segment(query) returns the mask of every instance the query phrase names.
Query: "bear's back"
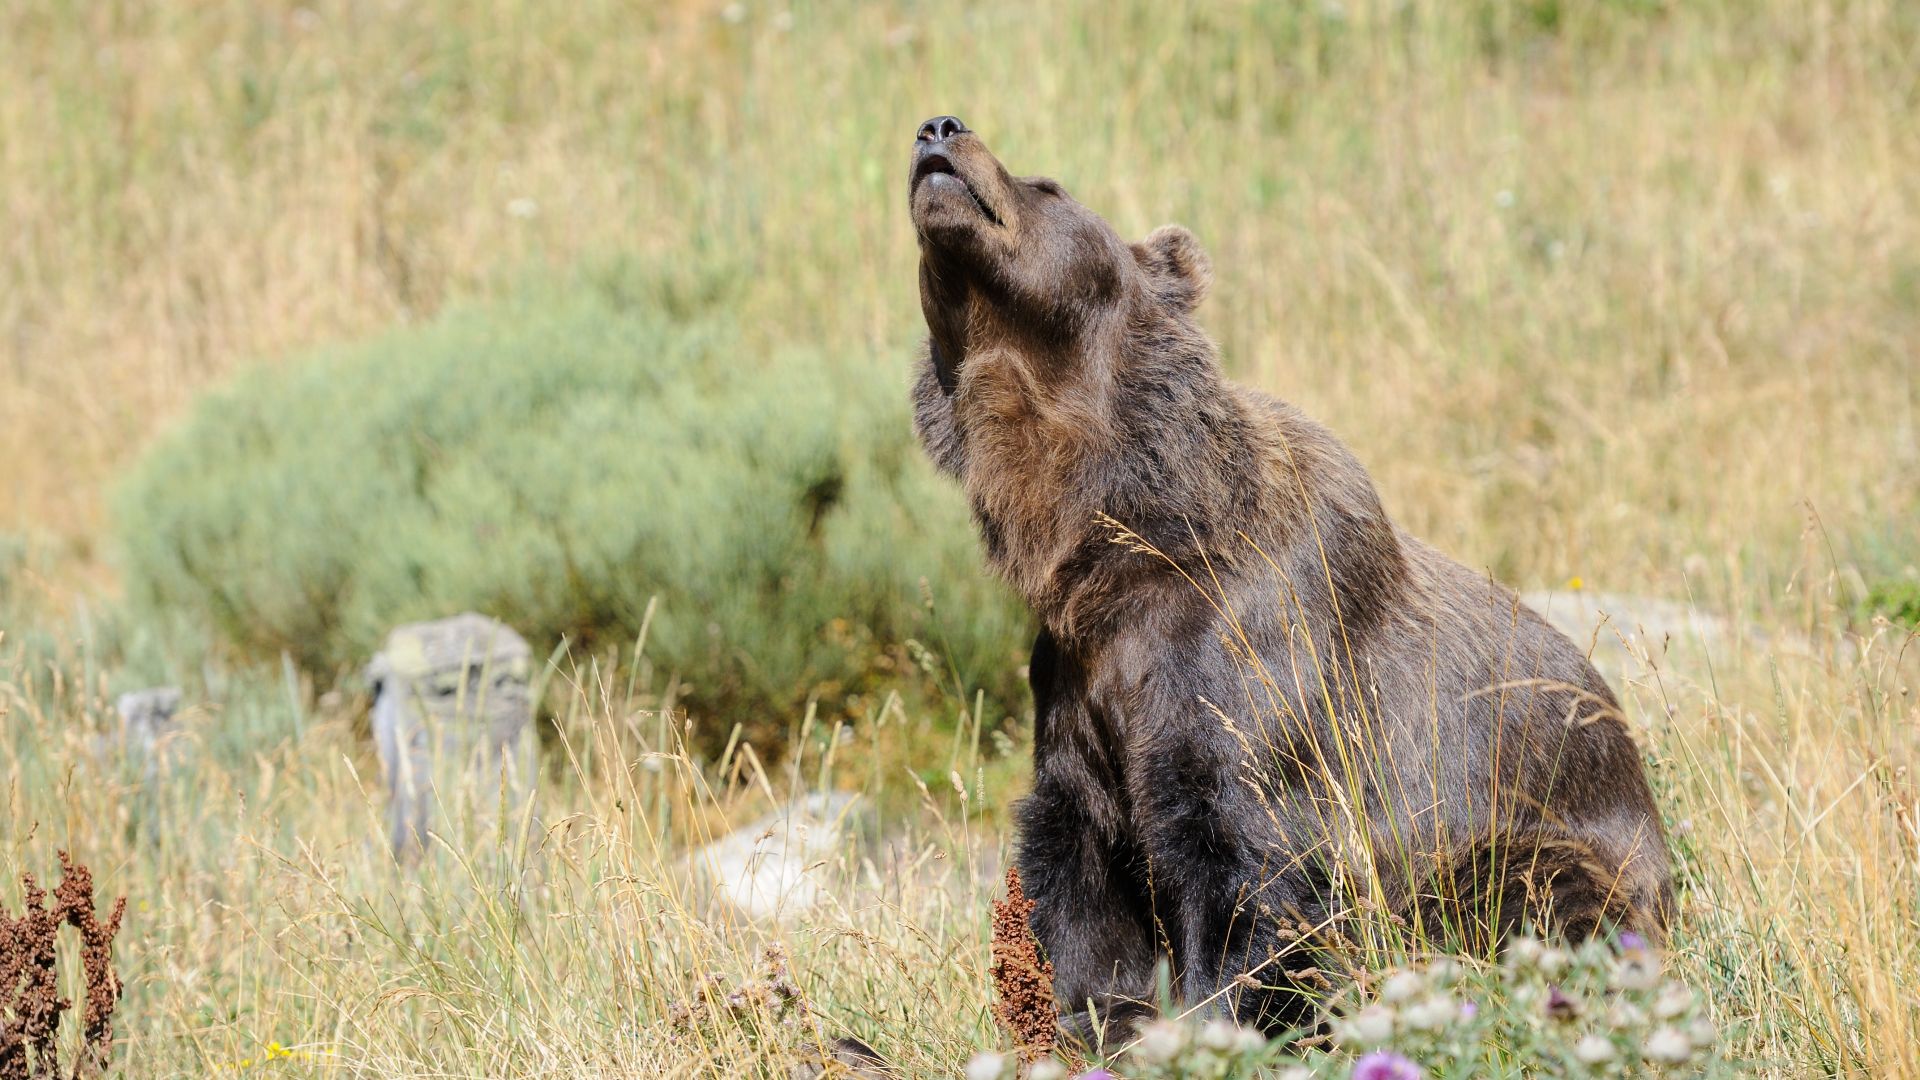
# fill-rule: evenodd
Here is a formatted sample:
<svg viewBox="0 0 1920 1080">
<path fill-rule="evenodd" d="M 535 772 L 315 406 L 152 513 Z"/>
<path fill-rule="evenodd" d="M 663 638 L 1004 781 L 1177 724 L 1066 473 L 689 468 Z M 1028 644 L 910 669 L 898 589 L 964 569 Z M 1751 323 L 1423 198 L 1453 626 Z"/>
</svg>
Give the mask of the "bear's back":
<svg viewBox="0 0 1920 1080">
<path fill-rule="evenodd" d="M 1315 510 L 1311 531 L 1289 510 L 1275 528 L 1245 530 L 1270 539 L 1262 554 L 1281 569 L 1294 617 L 1274 620 L 1257 649 L 1290 698 L 1294 716 L 1319 715 L 1320 760 L 1351 758 L 1341 743 L 1357 734 L 1367 752 L 1367 775 L 1337 779 L 1358 782 L 1377 832 L 1434 851 L 1456 846 L 1458 839 L 1556 823 L 1567 826 L 1606 865 L 1634 864 L 1641 889 L 1665 889 L 1664 842 L 1639 755 L 1615 696 L 1581 648 L 1486 573 L 1469 568 L 1391 523 L 1358 459 L 1331 431 L 1293 406 L 1256 391 L 1242 388 L 1239 395 L 1265 428 L 1246 453 L 1270 458 L 1278 489 L 1294 486 Z M 1304 618 L 1319 651 L 1303 660 L 1298 623 Z M 1272 586 L 1255 584 L 1243 596 L 1275 596 Z M 1334 702 L 1337 724 L 1322 703 Z"/>
</svg>

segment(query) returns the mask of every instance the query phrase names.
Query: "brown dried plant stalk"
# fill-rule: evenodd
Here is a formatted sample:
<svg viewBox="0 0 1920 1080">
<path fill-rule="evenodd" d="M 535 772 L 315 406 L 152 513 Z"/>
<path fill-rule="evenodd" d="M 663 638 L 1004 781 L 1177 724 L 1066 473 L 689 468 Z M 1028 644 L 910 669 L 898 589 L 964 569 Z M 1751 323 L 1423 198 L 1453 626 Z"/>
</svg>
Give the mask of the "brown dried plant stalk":
<svg viewBox="0 0 1920 1080">
<path fill-rule="evenodd" d="M 79 1055 L 66 1075 L 73 1078 L 104 1073 L 111 1056 L 112 1031 L 111 1016 L 123 989 L 112 965 L 112 944 L 124 914 L 125 898 L 119 898 L 104 923 L 95 916 L 91 873 L 87 867 L 73 863 L 66 851 L 58 852 L 63 877 L 48 908 L 45 903 L 48 895 L 31 874 L 22 875 L 24 911 L 17 919 L 0 912 L 0 1080 L 47 1080 L 61 1076 L 56 1045 L 60 1016 L 72 1004 L 57 993 L 57 931 L 63 922 L 80 935 L 86 996 L 82 1016 L 82 1040 Z"/>
<path fill-rule="evenodd" d="M 1056 1034 L 1053 965 L 1042 958 L 1029 922 L 1035 903 L 1025 897 L 1017 867 L 1007 869 L 1007 899 L 992 903 L 991 972 L 997 999 L 992 1011 L 997 1022 L 1009 1033 L 1025 1059 L 1034 1061 L 1054 1049 Z"/>
</svg>

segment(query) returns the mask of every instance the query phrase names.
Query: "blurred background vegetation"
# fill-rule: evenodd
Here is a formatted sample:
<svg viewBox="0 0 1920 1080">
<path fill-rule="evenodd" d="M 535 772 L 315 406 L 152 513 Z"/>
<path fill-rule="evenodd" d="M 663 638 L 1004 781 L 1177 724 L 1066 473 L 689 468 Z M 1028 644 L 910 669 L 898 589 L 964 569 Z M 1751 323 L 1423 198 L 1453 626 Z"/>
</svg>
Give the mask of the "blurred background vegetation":
<svg viewBox="0 0 1920 1080">
<path fill-rule="evenodd" d="M 1301 404 L 1355 447 L 1402 525 L 1509 582 L 1686 598 L 1788 637 L 1920 615 L 1920 5 L 1892 0 L 1324 0 L 1300 4 L 619 2 L 14 0 L 0 9 L 0 677 L 8 858 L 44 866 L 49 842 L 124 855 L 103 880 L 151 901 L 134 980 L 136 1044 L 202 1074 L 279 1030 L 355 1046 L 370 1076 L 452 1069 L 494 1076 L 540 1059 L 582 1069 L 610 1025 L 657 1021 L 678 988 L 639 980 L 609 998 L 590 959 L 633 939 L 747 969 L 760 939 L 632 916 L 647 905 L 581 871 L 576 920 L 542 924 L 542 982 L 520 980 L 519 936 L 353 951 L 387 886 L 353 806 L 371 769 L 350 677 L 389 623 L 471 607 L 501 616 L 562 656 L 547 707 L 572 748 L 671 700 L 689 701 L 705 738 L 751 729 L 827 779 L 839 728 L 813 723 L 806 702 L 859 730 L 865 791 L 896 785 L 908 761 L 941 828 L 940 857 L 985 851 L 966 824 L 1020 787 L 1018 714 L 1023 617 L 982 574 L 963 505 L 912 447 L 904 389 L 920 326 L 904 177 L 913 128 L 929 114 L 958 113 L 1017 171 L 1050 174 L 1130 236 L 1178 220 L 1212 252 L 1217 284 L 1201 314 L 1235 374 Z M 1682 944 L 1690 972 L 1777 1071 L 1896 1073 L 1916 1059 L 1911 699 L 1895 680 L 1753 652 L 1717 657 L 1712 696 L 1623 681 L 1680 837 L 1700 933 Z M 977 889 L 969 906 L 926 892 L 818 950 L 885 948 L 896 977 L 827 964 L 835 1016 L 886 1016 L 902 1060 L 949 1068 L 987 1033 L 978 967 L 949 966 L 985 925 Z M 205 757 L 145 802 L 87 763 L 84 738 L 111 726 L 110 693 L 158 680 L 186 683 Z M 670 878 L 647 836 L 697 837 L 698 814 L 634 823 L 636 799 L 589 768 L 553 789 L 606 835 L 592 872 Z M 431 984 L 440 1013 L 367 1011 L 396 966 Z M 441 882 L 435 903 L 488 927 L 489 899 Z M 508 1038 L 447 1042 L 447 1015 Z"/>
<path fill-rule="evenodd" d="M 1916 243 L 1914 7 L 1903 4 L 1422 3 L 1077 7 L 755 4 L 445 4 L 25 3 L 0 14 L 0 176 L 11 240 L 0 257 L 0 526 L 47 548 L 59 586 L 118 587 L 103 493 L 202 389 L 245 369 L 287 370 L 313 346 L 559 288 L 588 264 L 641 266 L 629 303 L 670 337 L 695 322 L 729 335 L 705 361 L 751 378 L 830 359 L 848 380 L 897 388 L 920 327 L 903 193 L 905 151 L 921 113 L 960 112 L 1015 169 L 1052 174 L 1129 235 L 1177 219 L 1211 247 L 1220 281 L 1204 314 L 1236 372 L 1300 402 L 1355 444 L 1405 524 L 1467 560 L 1523 584 L 1567 579 L 1707 594 L 1730 605 L 1792 575 L 1812 507 L 1840 559 L 1869 577 L 1900 576 L 1911 561 L 1920 477 L 1913 342 L 1920 333 L 1920 243 Z M 388 337 L 393 395 L 413 385 L 405 339 Z"/>
<path fill-rule="evenodd" d="M 708 313 L 674 318 L 616 273 L 482 310 L 457 310 L 362 346 L 308 359 L 287 370 L 256 370 L 204 400 L 131 476 L 116 514 L 133 599 L 147 612 L 195 612 L 246 655 L 269 661 L 283 654 L 323 681 L 366 660 L 395 623 L 481 609 L 549 647 L 563 641 L 585 649 L 634 644 L 645 631 L 648 658 L 682 677 L 677 696 L 764 743 L 811 694 L 839 706 L 888 671 L 948 677 L 947 689 L 985 682 L 1012 704 L 1022 620 L 1008 594 L 984 576 L 962 503 L 924 460 L 901 413 L 907 382 L 896 367 L 855 368 L 792 345 L 763 365 L 743 360 L 738 328 Z M 926 672 L 913 652 L 942 657 L 951 668 Z"/>
<path fill-rule="evenodd" d="M 695 366 L 723 367 L 768 397 L 829 359 L 842 386 L 899 387 L 919 326 L 902 186 L 906 146 L 922 112 L 960 112 L 1015 169 L 1051 173 L 1130 235 L 1171 219 L 1191 225 L 1212 250 L 1220 278 L 1205 318 L 1237 372 L 1298 401 L 1357 445 L 1403 522 L 1468 561 L 1522 584 L 1583 579 L 1736 602 L 1792 575 L 1812 508 L 1839 558 L 1876 580 L 1908 569 L 1920 499 L 1914 344 L 1920 332 L 1912 5 L 1603 2 L 1045 7 L 779 4 L 541 5 L 113 3 L 76 8 L 33 2 L 9 5 L 0 31 L 0 172 L 13 239 L 0 259 L 0 354 L 11 373 L 0 416 L 0 526 L 50 547 L 57 581 L 109 588 L 154 560 L 111 558 L 103 492 L 198 392 L 243 369 L 288 370 L 308 346 L 434 320 L 442 310 L 580 290 L 581 265 L 637 265 L 625 302 L 665 339 L 724 334 Z M 427 402 L 437 329 L 383 338 L 390 377 L 363 387 L 366 410 L 442 423 L 484 403 Z M 612 445 L 582 433 L 579 486 L 659 520 L 638 475 L 588 476 Z M 559 350 L 648 367 L 653 343 L 595 344 L 589 314 Z M 355 596 L 368 618 L 417 609 L 419 590 L 391 576 Z M 139 503 L 195 503 L 191 474 L 153 468 Z M 604 409 L 631 408 L 634 429 L 667 422 L 631 379 L 608 387 Z M 848 429 L 905 425 L 896 393 L 883 415 L 847 400 Z M 519 316 L 465 316 L 469 356 Z M 122 527 L 134 546 L 164 542 L 150 516 Z M 260 629 L 302 657 L 341 649 Z M 322 446 L 308 467 L 367 470 Z M 279 394 L 321 392 L 328 378 L 309 374 Z M 249 551 L 260 568 L 306 557 Z M 302 565 L 301 584 L 334 571 Z"/>
</svg>

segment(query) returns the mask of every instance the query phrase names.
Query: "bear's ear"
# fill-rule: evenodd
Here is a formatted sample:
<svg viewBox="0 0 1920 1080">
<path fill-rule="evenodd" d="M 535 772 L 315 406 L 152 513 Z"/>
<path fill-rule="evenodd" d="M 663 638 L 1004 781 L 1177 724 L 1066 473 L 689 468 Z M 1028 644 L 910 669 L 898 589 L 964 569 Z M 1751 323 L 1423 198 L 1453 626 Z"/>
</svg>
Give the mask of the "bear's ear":
<svg viewBox="0 0 1920 1080">
<path fill-rule="evenodd" d="M 1137 258 L 1154 282 L 1156 290 L 1165 300 L 1191 310 L 1203 300 L 1213 280 L 1210 259 L 1191 232 L 1179 225 L 1166 225 L 1156 229 L 1142 242 L 1133 246 Z"/>
</svg>

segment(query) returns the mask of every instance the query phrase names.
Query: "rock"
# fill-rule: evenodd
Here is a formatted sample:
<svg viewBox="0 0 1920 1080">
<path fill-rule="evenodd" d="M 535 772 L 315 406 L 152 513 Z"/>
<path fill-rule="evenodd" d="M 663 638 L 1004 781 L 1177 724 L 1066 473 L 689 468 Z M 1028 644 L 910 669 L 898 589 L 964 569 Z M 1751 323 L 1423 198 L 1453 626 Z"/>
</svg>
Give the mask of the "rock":
<svg viewBox="0 0 1920 1080">
<path fill-rule="evenodd" d="M 119 748 L 122 754 L 142 761 L 144 775 L 151 779 L 162 770 L 169 745 L 179 729 L 175 717 L 182 699 L 181 689 L 174 687 L 155 687 L 124 693 L 116 701 L 116 709 L 121 720 Z"/>
<path fill-rule="evenodd" d="M 1582 590 L 1576 591 L 1532 591 L 1521 594 L 1521 600 L 1570 637 L 1608 677 L 1638 678 L 1653 668 L 1703 680 L 1712 665 L 1730 666 L 1752 652 L 1820 656 L 1823 650 L 1803 635 L 1769 630 L 1757 624 L 1734 620 L 1702 610 L 1688 602 L 1641 595 Z M 1837 639 L 1824 652 L 1844 659 L 1851 655 L 1849 645 Z"/>
<path fill-rule="evenodd" d="M 1643 658 L 1659 659 L 1673 649 L 1714 651 L 1728 640 L 1732 631 L 1726 620 L 1699 611 L 1686 604 L 1660 598 L 1582 590 L 1523 592 L 1521 599 L 1593 656 L 1595 664 L 1613 671 L 1634 670 Z"/>
<path fill-rule="evenodd" d="M 502 784 L 509 813 L 518 815 L 533 790 L 535 757 L 530 686 L 531 651 L 515 631 L 487 617 L 470 613 L 436 621 L 404 625 L 394 629 L 366 671 L 374 693 L 372 724 L 390 800 L 390 841 L 397 856 L 408 861 L 423 851 L 429 831 L 467 830 L 463 839 L 475 839 L 502 802 Z"/>
<path fill-rule="evenodd" d="M 819 900 L 822 890 L 812 865 L 831 855 L 841 843 L 845 817 L 854 797 L 841 792 L 814 793 L 700 848 L 690 858 L 695 871 L 705 876 L 721 899 L 753 919 L 789 918 L 807 910 Z"/>
</svg>

